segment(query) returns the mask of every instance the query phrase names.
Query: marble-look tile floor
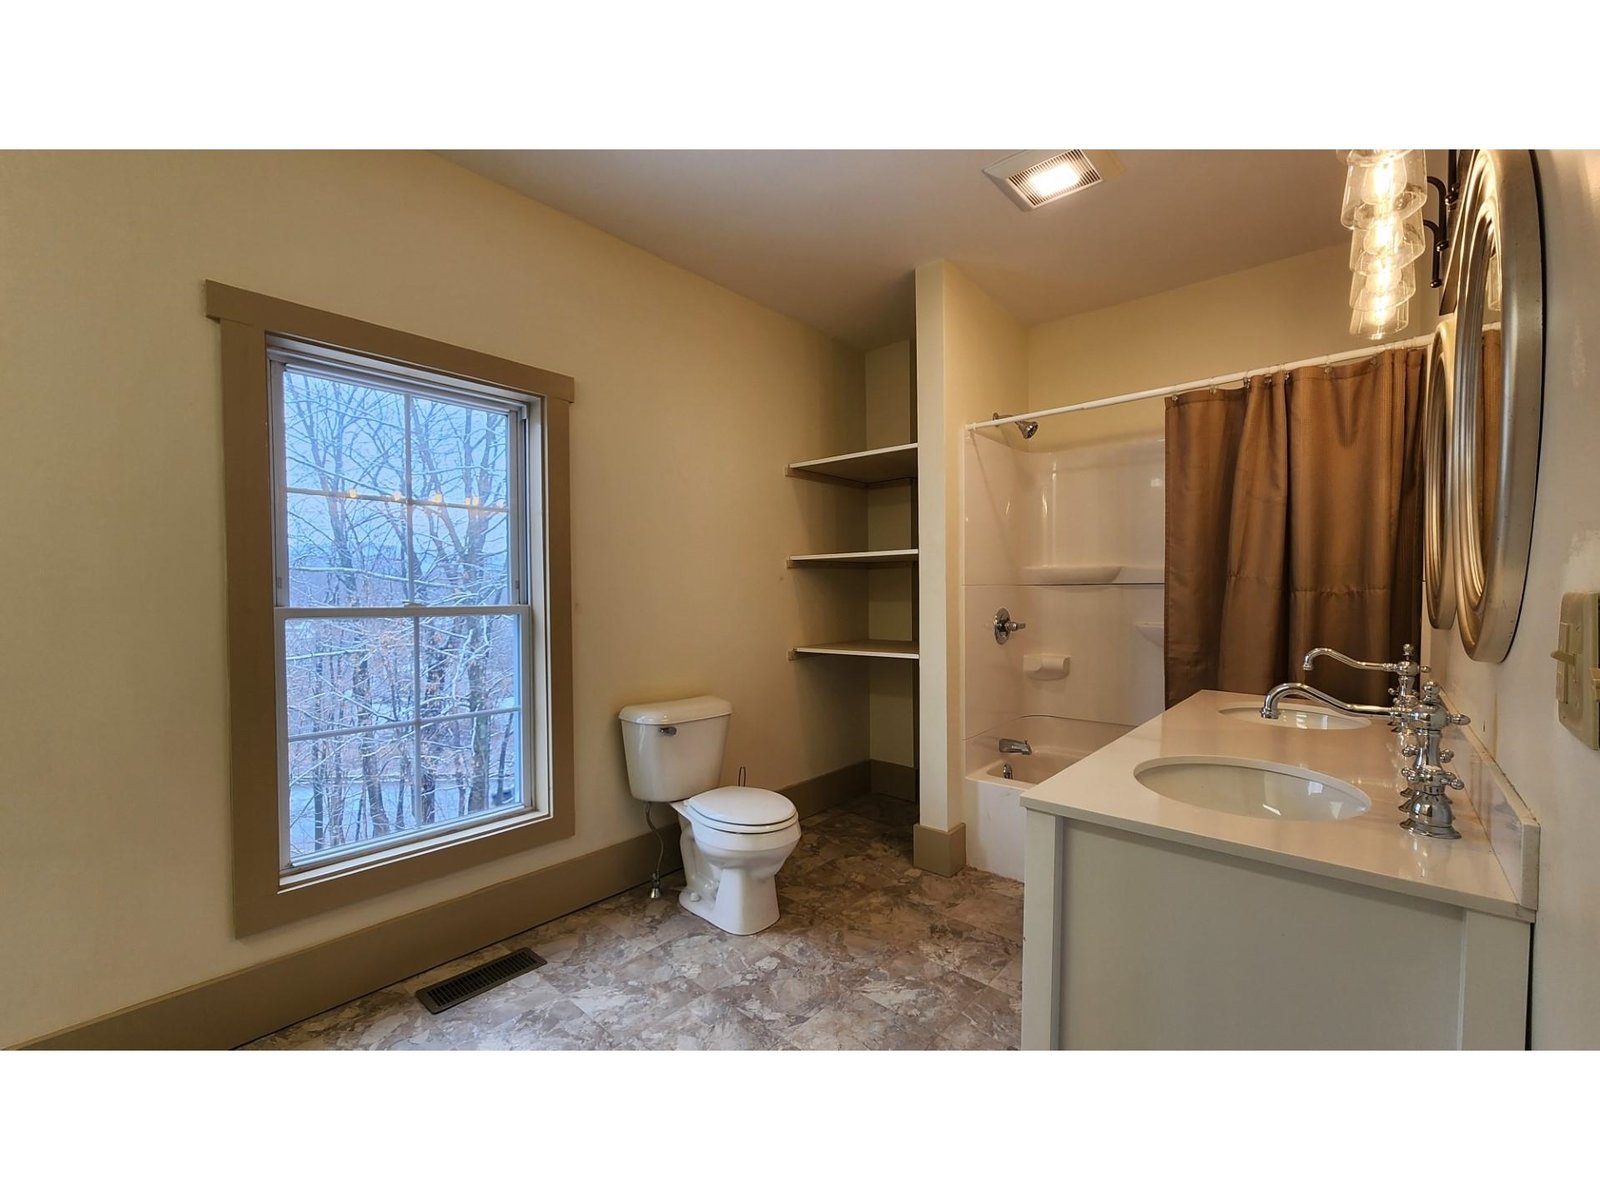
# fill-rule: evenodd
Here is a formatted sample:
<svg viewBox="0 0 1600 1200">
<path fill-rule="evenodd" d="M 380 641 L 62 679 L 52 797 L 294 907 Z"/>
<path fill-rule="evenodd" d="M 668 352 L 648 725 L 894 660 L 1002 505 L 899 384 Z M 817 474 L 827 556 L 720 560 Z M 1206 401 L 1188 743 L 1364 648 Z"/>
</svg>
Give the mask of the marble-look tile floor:
<svg viewBox="0 0 1600 1200">
<path fill-rule="evenodd" d="M 827 811 L 804 821 L 801 842 L 778 876 L 781 920 L 760 935 L 728 935 L 680 908 L 674 892 L 651 902 L 647 887 L 636 888 L 248 1044 L 254 1049 L 1010 1049 L 1020 1042 L 1022 884 L 968 868 L 950 879 L 911 866 L 912 805 L 872 796 Z M 416 990 L 522 945 L 547 958 L 548 964 L 436 1016 L 414 999 Z"/>
</svg>

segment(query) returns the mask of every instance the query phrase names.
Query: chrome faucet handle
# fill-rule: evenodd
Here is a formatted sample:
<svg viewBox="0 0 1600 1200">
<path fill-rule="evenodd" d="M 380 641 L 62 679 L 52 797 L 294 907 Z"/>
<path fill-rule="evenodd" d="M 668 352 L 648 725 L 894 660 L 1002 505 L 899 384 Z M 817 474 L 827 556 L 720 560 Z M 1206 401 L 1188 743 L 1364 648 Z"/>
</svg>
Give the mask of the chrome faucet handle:
<svg viewBox="0 0 1600 1200">
<path fill-rule="evenodd" d="M 995 640 L 998 644 L 1004 644 L 1011 634 L 1026 628 L 1026 623 L 1012 620 L 1007 608 L 1001 607 L 994 616 L 993 629 Z"/>
<path fill-rule="evenodd" d="M 1407 782 L 1424 785 L 1434 784 L 1440 787 L 1455 790 L 1463 790 L 1465 786 L 1464 781 L 1454 773 L 1441 767 L 1430 765 L 1403 767 L 1399 773 Z"/>
<path fill-rule="evenodd" d="M 1408 698 L 1408 704 L 1414 703 L 1415 707 L 1409 707 L 1402 714 L 1402 720 L 1420 730 L 1441 729 L 1449 725 L 1464 726 L 1470 724 L 1471 718 L 1464 714 L 1452 713 L 1443 703 L 1441 686 L 1433 681 L 1426 681 L 1416 696 Z"/>
</svg>

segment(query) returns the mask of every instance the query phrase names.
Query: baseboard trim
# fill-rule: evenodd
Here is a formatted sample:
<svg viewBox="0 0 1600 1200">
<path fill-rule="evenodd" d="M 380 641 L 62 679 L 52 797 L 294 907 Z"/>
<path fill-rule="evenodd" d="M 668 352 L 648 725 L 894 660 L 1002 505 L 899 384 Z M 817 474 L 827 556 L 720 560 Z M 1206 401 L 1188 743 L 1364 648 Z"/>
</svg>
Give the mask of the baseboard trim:
<svg viewBox="0 0 1600 1200">
<path fill-rule="evenodd" d="M 908 765 L 873 759 L 870 763 L 871 791 L 875 794 L 885 795 L 898 799 L 914 802 L 918 799 L 916 768 Z"/>
<path fill-rule="evenodd" d="M 866 795 L 871 791 L 871 767 L 867 759 L 788 787 L 776 789 L 794 804 L 799 815 L 803 819 L 821 812 L 845 801 Z"/>
<path fill-rule="evenodd" d="M 314 946 L 146 1001 L 19 1045 L 17 1049 L 225 1049 L 237 1046 L 645 882 L 655 867 L 658 843 L 650 833 Z M 871 768 L 866 760 L 782 789 L 804 818 L 869 791 Z M 677 837 L 667 837 L 666 871 L 681 867 Z"/>
<path fill-rule="evenodd" d="M 943 830 L 918 823 L 913 829 L 913 862 L 916 867 L 944 876 L 954 876 L 966 866 L 966 829 L 964 823 L 958 823 L 949 830 Z"/>
</svg>

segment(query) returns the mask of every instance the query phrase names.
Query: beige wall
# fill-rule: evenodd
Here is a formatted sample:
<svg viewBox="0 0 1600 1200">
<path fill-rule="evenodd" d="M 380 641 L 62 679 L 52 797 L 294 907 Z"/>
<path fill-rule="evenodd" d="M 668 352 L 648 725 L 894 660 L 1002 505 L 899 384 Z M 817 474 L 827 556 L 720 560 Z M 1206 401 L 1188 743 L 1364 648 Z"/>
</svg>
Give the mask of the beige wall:
<svg viewBox="0 0 1600 1200">
<path fill-rule="evenodd" d="M 433 156 L 419 153 L 56 154 L 0 154 L 0 424 L 0 561 L 5 581 L 0 636 L 0 959 L 9 974 L 0 1045 L 39 1035 L 637 835 L 645 822 L 626 785 L 614 712 L 627 702 L 715 690 L 736 707 L 725 772 L 747 764 L 754 785 L 787 785 L 867 757 L 867 705 L 862 690 L 785 660 L 788 646 L 860 623 L 865 584 L 786 570 L 785 553 L 857 546 L 865 534 L 860 498 L 783 475 L 786 461 L 859 448 L 863 438 L 863 357 L 815 332 Z M 570 374 L 578 381 L 572 440 L 577 835 L 572 840 L 242 941 L 231 936 L 218 332 L 202 314 L 201 283 L 206 277 Z"/>
<path fill-rule="evenodd" d="M 952 264 L 937 261 L 917 269 L 917 383 L 919 450 L 919 527 L 922 558 L 919 591 L 921 637 L 919 731 L 923 825 L 947 830 L 960 821 L 963 739 L 961 694 L 963 613 L 961 604 L 963 500 L 960 483 L 966 423 L 989 417 L 993 411 L 1019 411 L 1027 400 L 1027 329 Z"/>
<path fill-rule="evenodd" d="M 1539 153 L 1546 279 L 1545 382 L 1539 475 L 1530 569 L 1517 634 L 1504 664 L 1486 664 L 1468 660 L 1455 630 L 1425 634 L 1429 659 L 1459 708 L 1469 714 L 1507 775 L 1541 822 L 1540 902 L 1532 956 L 1531 1031 L 1535 1048 L 1600 1048 L 1600 753 L 1583 745 L 1558 722 L 1550 651 L 1554 646 L 1561 593 L 1600 590 L 1600 490 L 1595 481 L 1600 442 L 1600 294 L 1593 281 L 1600 262 L 1600 151 Z"/>
<path fill-rule="evenodd" d="M 1028 410 L 1077 403 L 1363 347 L 1368 343 L 1348 333 L 1348 241 L 1327 248 L 1104 309 L 1081 314 L 1030 328 L 1028 339 Z M 1164 422 L 1163 398 L 1044 420 L 1027 449 L 1036 450 L 1159 432 Z M 1432 332 L 1436 303 L 1424 277 L 1405 338 Z M 1022 444 L 1015 430 L 1007 430 L 1007 444 Z"/>
</svg>

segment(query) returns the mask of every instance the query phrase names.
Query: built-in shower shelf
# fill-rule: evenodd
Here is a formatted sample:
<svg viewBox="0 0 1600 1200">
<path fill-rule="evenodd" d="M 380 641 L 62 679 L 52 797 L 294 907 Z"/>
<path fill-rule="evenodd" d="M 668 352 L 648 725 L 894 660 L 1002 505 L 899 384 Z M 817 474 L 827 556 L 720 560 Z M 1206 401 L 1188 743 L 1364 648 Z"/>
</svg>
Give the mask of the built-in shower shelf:
<svg viewBox="0 0 1600 1200">
<path fill-rule="evenodd" d="M 881 659 L 918 660 L 918 643 L 914 641 L 902 641 L 874 639 L 815 644 L 795 647 L 792 655 L 806 655 Z"/>
<path fill-rule="evenodd" d="M 788 558 L 788 565 L 795 568 L 810 567 L 869 567 L 906 564 L 915 564 L 918 560 L 918 549 L 912 548 L 839 553 L 792 555 Z"/>
<path fill-rule="evenodd" d="M 915 479 L 917 474 L 917 443 L 904 444 L 792 463 L 787 468 L 788 475 L 862 487 Z"/>
<path fill-rule="evenodd" d="M 1068 586 L 1116 586 L 1161 584 L 1165 581 L 1163 566 L 1136 566 L 1112 564 L 1038 564 L 1021 567 L 1022 582 L 1026 584 Z"/>
</svg>

